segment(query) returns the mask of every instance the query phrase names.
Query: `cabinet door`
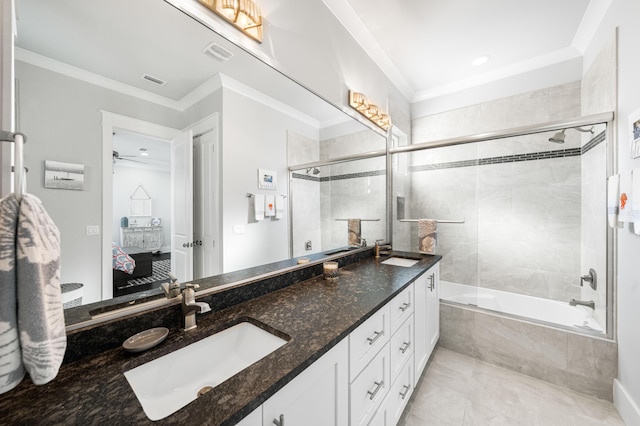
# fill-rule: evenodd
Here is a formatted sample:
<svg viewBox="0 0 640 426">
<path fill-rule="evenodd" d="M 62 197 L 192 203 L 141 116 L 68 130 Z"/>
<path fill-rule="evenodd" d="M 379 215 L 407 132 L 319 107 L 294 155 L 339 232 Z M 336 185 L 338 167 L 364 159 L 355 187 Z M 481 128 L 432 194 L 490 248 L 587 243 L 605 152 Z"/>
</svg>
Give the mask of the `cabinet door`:
<svg viewBox="0 0 640 426">
<path fill-rule="evenodd" d="M 427 339 L 427 358 L 430 356 L 437 343 L 439 336 L 439 262 L 426 273 L 430 275 L 427 277 L 428 285 L 426 296 L 427 312 L 427 323 L 426 327 Z"/>
<path fill-rule="evenodd" d="M 263 406 L 263 425 L 278 425 L 283 424 L 287 426 L 303 425 L 308 426 L 348 426 L 348 343 L 346 339 L 333 348 L 265 402 Z"/>
<path fill-rule="evenodd" d="M 414 319 L 415 323 L 414 330 L 414 346 L 415 378 L 414 383 L 417 383 L 425 367 L 428 360 L 427 349 L 427 332 L 426 328 L 427 324 L 427 293 L 429 292 L 428 283 L 428 278 L 430 271 L 424 272 L 424 274 L 417 278 L 414 284 L 415 303 L 414 310 Z"/>
<path fill-rule="evenodd" d="M 239 422 L 235 426 L 262 426 L 262 406 L 260 406 Z"/>
</svg>

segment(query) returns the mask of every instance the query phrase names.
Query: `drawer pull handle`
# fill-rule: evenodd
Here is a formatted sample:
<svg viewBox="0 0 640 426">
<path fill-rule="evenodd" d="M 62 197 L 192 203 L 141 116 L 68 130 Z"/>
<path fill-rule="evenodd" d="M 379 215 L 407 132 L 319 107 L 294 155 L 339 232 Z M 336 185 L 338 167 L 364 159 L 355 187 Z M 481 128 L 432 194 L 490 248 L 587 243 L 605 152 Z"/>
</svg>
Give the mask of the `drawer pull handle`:
<svg viewBox="0 0 640 426">
<path fill-rule="evenodd" d="M 408 350 L 411 345 L 411 342 L 404 342 L 402 348 L 401 346 L 400 350 L 403 354 Z"/>
<path fill-rule="evenodd" d="M 373 400 L 379 391 L 384 385 L 384 381 L 382 380 L 379 382 L 374 382 L 374 383 L 376 386 L 374 390 L 372 391 L 367 391 L 367 394 L 371 395 L 369 396 L 370 400 Z"/>
<path fill-rule="evenodd" d="M 429 277 L 430 283 L 428 287 L 430 288 L 430 291 L 433 291 L 435 286 L 435 274 L 431 274 Z"/>
<path fill-rule="evenodd" d="M 410 386 L 408 385 L 404 385 L 403 387 L 403 391 L 399 393 L 399 394 L 403 400 L 404 400 L 409 392 L 410 388 Z"/>
<path fill-rule="evenodd" d="M 284 426 L 284 416 L 282 413 L 279 417 L 279 420 L 274 418 L 273 423 L 275 426 Z"/>
<path fill-rule="evenodd" d="M 403 304 L 403 305 L 398 308 L 403 312 L 405 312 L 411 305 L 411 304 L 406 302 L 404 303 Z"/>
<path fill-rule="evenodd" d="M 373 337 L 368 337 L 367 340 L 368 341 L 370 345 L 373 345 L 380 337 L 384 335 L 384 330 L 380 331 L 375 331 Z"/>
</svg>

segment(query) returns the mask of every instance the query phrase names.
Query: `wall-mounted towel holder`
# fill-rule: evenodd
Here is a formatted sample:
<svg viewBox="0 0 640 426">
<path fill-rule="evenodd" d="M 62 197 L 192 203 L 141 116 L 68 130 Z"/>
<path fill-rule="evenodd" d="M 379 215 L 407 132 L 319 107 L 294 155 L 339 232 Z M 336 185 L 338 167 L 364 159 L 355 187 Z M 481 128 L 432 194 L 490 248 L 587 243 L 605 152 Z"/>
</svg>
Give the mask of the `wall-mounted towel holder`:
<svg viewBox="0 0 640 426">
<path fill-rule="evenodd" d="M 461 224 L 465 224 L 465 220 L 441 220 L 439 219 L 435 221 L 438 223 Z M 403 222 L 417 222 L 420 220 L 418 219 L 401 219 L 398 221 Z"/>
<path fill-rule="evenodd" d="M 14 180 L 14 192 L 17 199 L 20 200 L 21 198 L 24 186 L 24 171 L 25 169 L 23 165 L 23 146 L 26 141 L 26 137 L 24 134 L 15 132 L 9 132 L 2 130 L 0 132 L 0 141 L 7 142 L 12 142 L 15 144 L 14 155 L 14 171 L 21 171 L 15 173 Z"/>
<path fill-rule="evenodd" d="M 380 219 L 359 219 L 357 220 L 364 221 L 380 221 Z M 333 220 L 337 221 L 347 221 L 350 219 L 343 219 L 340 218 L 336 219 Z"/>
</svg>

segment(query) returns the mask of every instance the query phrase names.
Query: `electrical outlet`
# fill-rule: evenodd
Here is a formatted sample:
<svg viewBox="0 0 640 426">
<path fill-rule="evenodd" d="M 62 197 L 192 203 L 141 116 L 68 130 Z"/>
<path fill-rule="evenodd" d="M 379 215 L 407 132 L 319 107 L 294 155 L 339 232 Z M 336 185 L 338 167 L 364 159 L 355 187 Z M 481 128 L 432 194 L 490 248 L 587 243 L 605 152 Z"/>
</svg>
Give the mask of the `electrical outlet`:
<svg viewBox="0 0 640 426">
<path fill-rule="evenodd" d="M 311 251 L 312 249 L 312 242 L 310 241 L 306 241 L 305 244 L 305 250 L 307 251 Z"/>
<path fill-rule="evenodd" d="M 232 235 L 241 235 L 245 234 L 245 227 L 242 225 L 233 225 L 232 228 Z"/>
</svg>

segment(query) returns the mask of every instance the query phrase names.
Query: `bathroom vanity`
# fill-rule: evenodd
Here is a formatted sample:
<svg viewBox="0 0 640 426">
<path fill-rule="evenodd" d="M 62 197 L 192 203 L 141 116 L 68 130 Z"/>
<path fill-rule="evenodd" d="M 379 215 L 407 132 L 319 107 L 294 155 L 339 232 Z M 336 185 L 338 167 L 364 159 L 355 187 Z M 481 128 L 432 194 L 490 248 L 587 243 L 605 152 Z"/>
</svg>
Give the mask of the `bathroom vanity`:
<svg viewBox="0 0 640 426">
<path fill-rule="evenodd" d="M 389 256 L 374 259 L 372 250 L 366 250 L 364 258 L 340 268 L 338 279 L 325 280 L 320 272 L 316 276 L 222 309 L 217 309 L 213 300 L 223 297 L 221 292 L 197 299 L 211 301 L 213 312 L 198 316 L 198 328 L 187 332 L 178 330 L 179 317 L 163 311 L 175 312 L 173 305 L 144 314 L 158 319 L 154 326 L 167 326 L 171 331 L 163 343 L 145 352 L 132 354 L 119 347 L 112 347 L 90 356 L 77 356 L 78 350 L 73 348 L 55 380 L 44 386 L 34 386 L 28 378 L 12 391 L 0 396 L 0 418 L 23 424 L 151 424 L 123 373 L 242 322 L 249 322 L 283 339 L 287 342 L 261 359 L 213 388 L 178 410 L 156 422 L 160 424 L 262 425 L 285 424 L 326 425 L 395 424 L 402 412 L 437 340 L 438 303 L 432 304 L 429 297 L 437 299 L 438 256 L 396 253 L 392 256 L 418 260 L 412 267 L 383 263 Z M 101 346 L 87 338 L 100 339 L 86 329 L 85 345 Z M 210 360 L 203 357 L 196 367 L 205 371 Z M 69 340 L 71 347 L 82 342 L 74 333 Z M 268 281 L 268 277 L 254 284 L 256 289 Z M 308 266 L 321 272 L 321 263 Z M 173 318 L 173 324 L 165 324 L 163 318 Z M 135 316 L 125 321 L 135 321 Z"/>
</svg>

